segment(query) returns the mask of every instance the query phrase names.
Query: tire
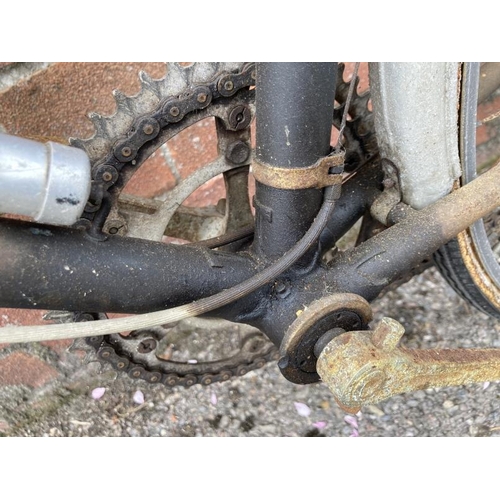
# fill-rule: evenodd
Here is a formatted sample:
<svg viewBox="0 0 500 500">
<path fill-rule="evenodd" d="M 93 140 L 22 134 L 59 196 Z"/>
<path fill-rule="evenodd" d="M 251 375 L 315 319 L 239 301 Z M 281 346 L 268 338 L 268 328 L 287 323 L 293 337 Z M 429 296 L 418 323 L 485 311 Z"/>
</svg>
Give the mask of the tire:
<svg viewBox="0 0 500 500">
<path fill-rule="evenodd" d="M 477 222 L 438 250 L 434 256 L 435 263 L 444 278 L 461 297 L 477 309 L 494 318 L 500 319 L 500 255 L 495 252 L 500 246 L 500 210 L 496 210 L 486 218 Z M 500 142 L 500 118 L 495 123 L 481 126 L 489 129 L 489 140 L 480 146 L 476 143 L 477 113 L 479 99 L 482 106 L 500 101 L 500 85 L 496 84 L 492 88 L 489 80 L 488 98 L 484 96 L 484 90 L 481 86 L 484 75 L 480 63 L 465 63 L 463 70 L 460 127 L 460 151 L 463 173 L 460 183 L 463 185 L 471 181 L 498 161 L 500 154 Z M 500 62 L 492 70 L 500 75 Z M 481 161 L 477 162 L 477 157 L 480 152 L 482 157 Z"/>
</svg>

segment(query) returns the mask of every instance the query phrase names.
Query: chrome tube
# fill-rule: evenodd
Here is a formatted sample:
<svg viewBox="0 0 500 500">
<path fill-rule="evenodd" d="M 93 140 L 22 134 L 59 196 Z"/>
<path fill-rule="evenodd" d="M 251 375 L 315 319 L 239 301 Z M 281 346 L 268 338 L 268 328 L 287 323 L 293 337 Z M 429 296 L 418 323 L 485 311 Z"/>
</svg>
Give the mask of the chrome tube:
<svg viewBox="0 0 500 500">
<path fill-rule="evenodd" d="M 82 214 L 89 196 L 91 184 L 90 162 L 85 152 L 79 149 L 52 142 L 42 143 L 12 135 L 0 134 L 0 213 L 7 213 L 32 217 L 36 221 L 48 224 L 69 226 L 75 223 Z"/>
</svg>

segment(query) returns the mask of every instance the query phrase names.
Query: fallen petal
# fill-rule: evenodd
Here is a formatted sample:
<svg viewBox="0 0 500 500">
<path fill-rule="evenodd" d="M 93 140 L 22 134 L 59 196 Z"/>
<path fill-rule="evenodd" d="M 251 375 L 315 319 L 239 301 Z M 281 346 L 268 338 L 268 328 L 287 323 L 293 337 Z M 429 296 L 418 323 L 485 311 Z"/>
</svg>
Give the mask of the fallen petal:
<svg viewBox="0 0 500 500">
<path fill-rule="evenodd" d="M 484 382 L 483 386 L 483 390 L 485 390 L 489 387 L 490 383 L 491 382 L 488 381 Z"/>
<path fill-rule="evenodd" d="M 94 400 L 99 400 L 104 394 L 106 390 L 106 389 L 102 387 L 98 387 L 98 388 L 93 389 L 91 395 Z"/>
<path fill-rule="evenodd" d="M 319 421 L 312 424 L 313 426 L 314 427 L 318 429 L 324 429 L 326 427 L 327 423 L 328 422 L 323 421 Z"/>
<path fill-rule="evenodd" d="M 195 359 L 190 359 L 186 361 L 188 362 L 186 363 L 191 364 L 196 364 L 199 362 Z"/>
<path fill-rule="evenodd" d="M 311 411 L 311 410 L 306 404 L 298 402 L 294 402 L 294 405 L 296 410 L 300 416 L 307 417 L 310 415 Z"/>
<path fill-rule="evenodd" d="M 217 406 L 217 398 L 216 394 L 212 392 L 210 400 L 211 400 L 211 404 L 215 406 L 216 404 Z"/>
<path fill-rule="evenodd" d="M 355 429 L 358 429 L 358 423 L 356 417 L 351 415 L 347 415 L 344 417 L 344 421 L 348 424 Z"/>
<path fill-rule="evenodd" d="M 144 401 L 145 401 L 143 392 L 139 390 L 138 390 L 134 393 L 133 397 L 133 401 L 137 404 L 140 405 L 144 403 Z"/>
<path fill-rule="evenodd" d="M 349 437 L 359 437 L 359 435 L 358 430 L 354 428 L 352 431 L 352 432 Z"/>
</svg>

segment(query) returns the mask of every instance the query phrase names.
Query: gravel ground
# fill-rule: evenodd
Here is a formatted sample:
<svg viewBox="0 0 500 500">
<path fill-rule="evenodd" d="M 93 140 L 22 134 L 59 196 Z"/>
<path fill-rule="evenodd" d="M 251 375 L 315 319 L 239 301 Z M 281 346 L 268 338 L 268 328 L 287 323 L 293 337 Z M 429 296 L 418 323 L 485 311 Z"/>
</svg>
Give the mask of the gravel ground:
<svg viewBox="0 0 500 500">
<path fill-rule="evenodd" d="M 326 436 L 345 437 L 357 434 L 364 436 L 500 436 L 500 405 L 497 382 L 436 390 L 432 389 L 395 397 L 381 404 L 364 407 L 354 420 L 345 419 L 346 415 L 335 403 L 325 385 L 296 386 L 286 381 L 274 364 L 232 380 L 207 387 L 195 386 L 189 389 L 152 386 L 99 368 L 96 362 L 73 362 L 67 366 L 68 379 L 35 393 L 19 388 L 0 393 L 0 432 L 7 436 Z M 500 347 L 500 324 L 469 307 L 458 297 L 435 270 L 431 269 L 373 303 L 376 317 L 391 316 L 406 326 L 405 346 L 419 348 L 442 347 Z M 91 391 L 97 387 L 105 388 L 105 394 L 98 400 L 91 398 Z M 144 404 L 134 402 L 135 391 L 142 391 Z"/>
</svg>

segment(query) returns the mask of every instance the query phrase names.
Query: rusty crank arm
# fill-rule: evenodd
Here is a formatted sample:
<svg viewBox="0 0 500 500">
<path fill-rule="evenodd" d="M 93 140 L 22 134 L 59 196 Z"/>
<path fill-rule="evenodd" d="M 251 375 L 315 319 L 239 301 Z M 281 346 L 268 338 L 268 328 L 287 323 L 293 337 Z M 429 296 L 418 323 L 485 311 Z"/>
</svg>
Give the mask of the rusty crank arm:
<svg viewBox="0 0 500 500">
<path fill-rule="evenodd" d="M 384 318 L 373 331 L 348 332 L 337 336 L 317 353 L 316 371 L 333 393 L 339 405 L 348 412 L 356 413 L 363 405 L 376 403 L 398 394 L 417 390 L 496 380 L 500 380 L 500 349 L 460 349 L 412 350 L 397 346 L 404 333 L 404 327 L 392 318 Z M 449 239 L 459 231 L 458 227 L 467 218 L 475 218 L 481 211 L 484 215 L 500 205 L 498 177 L 500 166 L 499 162 L 494 168 L 435 204 L 415 213 L 388 230 L 397 233 L 395 241 L 409 241 L 415 227 L 413 223 L 420 218 L 420 227 L 430 229 L 430 234 L 442 232 Z M 316 347 L 325 346 L 327 333 L 324 340 L 320 339 Z M 452 209 L 461 205 L 460 214 Z M 376 236 L 368 244 L 377 242 Z"/>
<path fill-rule="evenodd" d="M 397 346 L 404 333 L 404 327 L 395 320 L 387 317 L 382 319 L 373 331 L 365 331 L 344 333 L 330 342 L 320 354 L 317 364 L 318 373 L 333 393 L 338 404 L 347 412 L 357 413 L 362 406 L 379 402 L 397 394 L 430 388 L 460 385 L 500 379 L 500 349 L 408 349 Z"/>
</svg>

